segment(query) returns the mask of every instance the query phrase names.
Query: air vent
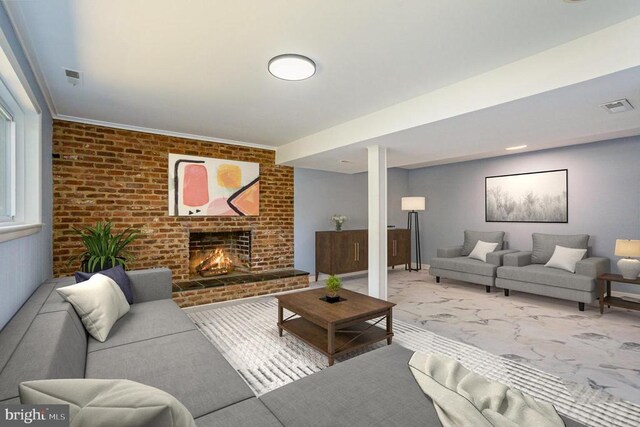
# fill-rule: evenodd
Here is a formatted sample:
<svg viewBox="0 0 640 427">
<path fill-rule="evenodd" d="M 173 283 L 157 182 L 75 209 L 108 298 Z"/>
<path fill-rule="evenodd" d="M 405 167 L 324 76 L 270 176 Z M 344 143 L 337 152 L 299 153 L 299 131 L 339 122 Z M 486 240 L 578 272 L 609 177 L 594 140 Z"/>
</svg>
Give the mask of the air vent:
<svg viewBox="0 0 640 427">
<path fill-rule="evenodd" d="M 631 110 L 635 109 L 634 108 L 627 99 L 619 99 L 621 100 L 612 101 L 601 105 L 601 107 L 608 111 L 610 113 L 619 113 Z"/>
<path fill-rule="evenodd" d="M 64 72 L 68 83 L 74 86 L 77 86 L 81 84 L 81 73 L 78 71 L 64 68 Z"/>
</svg>

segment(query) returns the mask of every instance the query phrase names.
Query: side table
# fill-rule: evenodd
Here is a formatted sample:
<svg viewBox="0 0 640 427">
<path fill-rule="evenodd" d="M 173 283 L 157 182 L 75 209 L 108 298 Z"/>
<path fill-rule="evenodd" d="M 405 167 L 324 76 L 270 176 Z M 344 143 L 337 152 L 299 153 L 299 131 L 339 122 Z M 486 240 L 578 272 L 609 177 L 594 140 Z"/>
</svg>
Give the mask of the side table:
<svg viewBox="0 0 640 427">
<path fill-rule="evenodd" d="M 640 310 L 640 303 L 626 300 L 619 297 L 613 297 L 611 294 L 611 282 L 615 282 L 640 285 L 640 278 L 632 279 L 625 279 L 619 274 L 606 273 L 598 276 L 598 291 L 599 297 L 600 313 L 603 314 L 605 302 L 609 307 L 612 306 L 636 310 Z M 605 281 L 606 283 L 606 297 L 605 294 Z"/>
</svg>

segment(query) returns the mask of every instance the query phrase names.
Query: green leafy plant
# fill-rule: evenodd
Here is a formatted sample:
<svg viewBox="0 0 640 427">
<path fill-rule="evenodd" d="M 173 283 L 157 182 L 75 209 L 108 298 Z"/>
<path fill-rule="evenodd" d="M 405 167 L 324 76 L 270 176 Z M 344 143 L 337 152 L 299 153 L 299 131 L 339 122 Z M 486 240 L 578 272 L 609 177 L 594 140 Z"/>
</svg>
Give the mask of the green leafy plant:
<svg viewBox="0 0 640 427">
<path fill-rule="evenodd" d="M 75 234 L 79 236 L 85 249 L 82 253 L 70 257 L 69 264 L 77 260 L 81 260 L 81 270 L 87 272 L 93 272 L 118 265 L 127 268 L 127 263 L 131 261 L 133 257 L 125 248 L 131 243 L 142 235 L 141 230 L 130 227 L 117 234 L 112 234 L 112 222 L 97 222 L 95 227 L 90 226 L 79 228 L 73 228 Z"/>
<path fill-rule="evenodd" d="M 336 293 L 341 289 L 342 285 L 342 280 L 338 277 L 334 275 L 330 275 L 325 284 L 325 287 L 330 296 L 335 296 Z"/>
</svg>

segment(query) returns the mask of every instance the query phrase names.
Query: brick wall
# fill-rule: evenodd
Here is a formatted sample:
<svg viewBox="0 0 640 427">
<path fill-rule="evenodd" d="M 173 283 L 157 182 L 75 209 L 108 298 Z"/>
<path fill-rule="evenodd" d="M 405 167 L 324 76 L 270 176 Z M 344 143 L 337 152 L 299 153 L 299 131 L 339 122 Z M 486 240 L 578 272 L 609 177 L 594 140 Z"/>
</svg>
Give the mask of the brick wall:
<svg viewBox="0 0 640 427">
<path fill-rule="evenodd" d="M 253 272 L 293 267 L 293 168 L 275 165 L 275 151 L 136 132 L 56 120 L 53 126 L 53 189 L 54 193 L 53 220 L 53 259 L 55 276 L 67 276 L 79 268 L 78 262 L 67 266 L 67 259 L 72 255 L 81 252 L 81 245 L 72 232 L 72 226 L 94 225 L 97 220 L 112 220 L 117 231 L 129 226 L 141 228 L 146 235 L 130 247 L 136 259 L 129 267 L 133 269 L 166 266 L 173 271 L 175 281 L 187 280 L 189 259 L 188 250 L 189 231 L 226 231 L 251 229 L 253 233 L 252 256 Z M 169 153 L 192 155 L 260 163 L 260 215 L 255 217 L 168 217 L 168 157 Z"/>
</svg>

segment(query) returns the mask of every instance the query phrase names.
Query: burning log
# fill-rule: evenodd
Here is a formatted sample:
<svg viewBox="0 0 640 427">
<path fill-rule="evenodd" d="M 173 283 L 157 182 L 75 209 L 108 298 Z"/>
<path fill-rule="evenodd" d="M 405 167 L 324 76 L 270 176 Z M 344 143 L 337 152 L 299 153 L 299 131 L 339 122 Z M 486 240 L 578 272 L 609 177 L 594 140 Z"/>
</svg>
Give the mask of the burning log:
<svg viewBox="0 0 640 427">
<path fill-rule="evenodd" d="M 203 261 L 198 264 L 196 270 L 201 276 L 205 277 L 217 275 L 227 274 L 233 271 L 233 264 L 230 258 L 224 254 L 223 249 L 216 249 L 208 254 Z"/>
</svg>

